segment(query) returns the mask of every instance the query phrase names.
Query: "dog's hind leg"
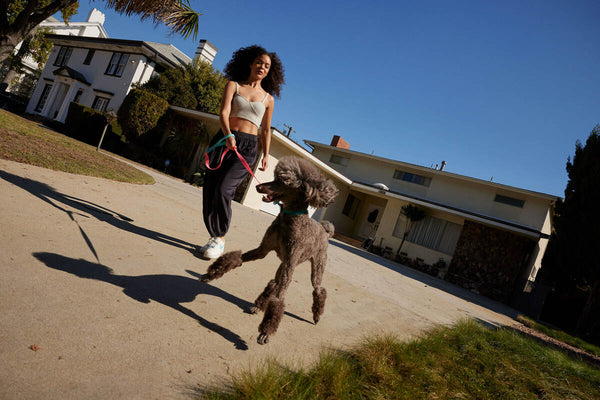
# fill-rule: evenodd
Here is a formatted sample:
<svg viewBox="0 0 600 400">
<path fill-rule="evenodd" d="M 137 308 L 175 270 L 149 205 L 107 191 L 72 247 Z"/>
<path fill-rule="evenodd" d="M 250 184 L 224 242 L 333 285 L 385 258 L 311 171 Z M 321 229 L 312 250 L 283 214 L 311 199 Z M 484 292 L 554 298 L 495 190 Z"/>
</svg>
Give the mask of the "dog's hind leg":
<svg viewBox="0 0 600 400">
<path fill-rule="evenodd" d="M 322 253 L 311 260 L 311 281 L 313 288 L 313 301 L 312 310 L 314 323 L 317 324 L 324 311 L 327 294 L 326 289 L 321 286 L 322 279 L 325 267 L 326 259 L 326 254 Z"/>
</svg>

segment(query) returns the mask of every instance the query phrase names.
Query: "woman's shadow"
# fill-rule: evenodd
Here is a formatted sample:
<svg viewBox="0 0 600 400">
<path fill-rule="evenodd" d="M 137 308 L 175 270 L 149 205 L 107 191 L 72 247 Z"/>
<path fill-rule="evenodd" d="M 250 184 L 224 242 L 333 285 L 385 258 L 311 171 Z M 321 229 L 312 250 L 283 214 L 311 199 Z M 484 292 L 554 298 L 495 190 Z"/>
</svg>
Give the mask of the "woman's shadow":
<svg viewBox="0 0 600 400">
<path fill-rule="evenodd" d="M 51 268 L 67 272 L 82 278 L 99 280 L 123 288 L 123 292 L 133 299 L 147 304 L 152 300 L 167 306 L 184 314 L 196 320 L 204 327 L 220 335 L 227 340 L 233 343 L 237 349 L 248 350 L 248 344 L 237 334 L 224 327 L 203 318 L 180 304 L 191 302 L 199 295 L 204 294 L 218 297 L 238 306 L 243 310 L 248 309 L 252 304 L 215 287 L 206 284 L 196 279 L 175 275 L 149 275 L 135 276 L 115 275 L 110 267 L 80 259 L 69 258 L 53 253 L 39 252 L 32 255 Z M 187 272 L 194 275 L 192 271 Z"/>
<path fill-rule="evenodd" d="M 66 213 L 72 221 L 76 223 L 85 241 L 97 260 L 99 260 L 98 256 L 91 240 L 81 227 L 75 218 L 76 215 L 84 218 L 88 218 L 92 217 L 109 224 L 119 229 L 139 235 L 144 237 L 187 250 L 195 254 L 196 246 L 183 240 L 155 231 L 135 225 L 133 219 L 88 200 L 83 199 L 59 192 L 52 187 L 44 183 L 31 179 L 18 176 L 4 171 L 0 171 L 0 178 L 23 189 L 52 206 Z"/>
</svg>

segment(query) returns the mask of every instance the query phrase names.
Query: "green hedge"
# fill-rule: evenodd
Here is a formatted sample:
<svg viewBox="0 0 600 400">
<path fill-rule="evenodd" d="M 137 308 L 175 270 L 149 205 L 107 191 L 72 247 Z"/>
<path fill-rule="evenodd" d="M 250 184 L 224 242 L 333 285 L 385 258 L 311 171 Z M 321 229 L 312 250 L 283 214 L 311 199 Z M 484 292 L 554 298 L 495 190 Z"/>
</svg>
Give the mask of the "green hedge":
<svg viewBox="0 0 600 400">
<path fill-rule="evenodd" d="M 118 112 L 118 121 L 122 128 L 124 133 L 128 140 L 135 141 L 156 127 L 159 120 L 165 113 L 169 106 L 167 101 L 142 89 L 133 89 L 127 96 L 123 102 Z"/>
<path fill-rule="evenodd" d="M 60 131 L 76 139 L 91 145 L 97 146 L 100 140 L 106 121 L 104 114 L 96 110 L 77 103 L 70 103 L 68 113 L 64 126 L 60 127 Z M 121 128 L 116 120 L 113 120 L 108 127 L 101 148 L 106 150 L 126 156 L 128 150 L 127 145 L 123 137 Z"/>
<path fill-rule="evenodd" d="M 103 131 L 106 121 L 105 116 L 100 112 L 77 103 L 70 103 L 67 117 L 65 121 L 65 128 L 68 135 L 76 139 L 93 145 L 98 143 Z"/>
</svg>

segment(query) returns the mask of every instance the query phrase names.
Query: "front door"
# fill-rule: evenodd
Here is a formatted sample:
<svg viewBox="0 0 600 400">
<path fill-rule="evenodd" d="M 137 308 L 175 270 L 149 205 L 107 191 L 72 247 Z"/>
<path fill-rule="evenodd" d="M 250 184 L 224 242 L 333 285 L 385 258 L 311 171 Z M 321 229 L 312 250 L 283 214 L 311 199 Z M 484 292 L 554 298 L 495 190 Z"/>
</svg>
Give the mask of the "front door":
<svg viewBox="0 0 600 400">
<path fill-rule="evenodd" d="M 380 221 L 384 210 L 384 207 L 373 204 L 368 204 L 365 215 L 362 222 L 358 234 L 359 239 L 374 238 L 376 232 L 379 226 Z"/>
<path fill-rule="evenodd" d="M 47 116 L 52 119 L 56 119 L 59 111 L 62 105 L 69 87 L 69 86 L 63 83 L 58 83 L 57 92 L 49 112 Z"/>
</svg>

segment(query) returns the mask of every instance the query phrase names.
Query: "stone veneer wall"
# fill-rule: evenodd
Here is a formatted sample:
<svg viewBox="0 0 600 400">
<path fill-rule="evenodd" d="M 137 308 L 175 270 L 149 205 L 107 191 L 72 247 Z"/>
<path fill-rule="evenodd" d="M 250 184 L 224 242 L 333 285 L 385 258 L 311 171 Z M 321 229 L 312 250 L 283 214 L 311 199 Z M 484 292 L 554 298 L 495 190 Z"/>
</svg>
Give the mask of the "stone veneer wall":
<svg viewBox="0 0 600 400">
<path fill-rule="evenodd" d="M 508 232 L 470 221 L 465 221 L 461 235 L 459 239 L 445 279 L 449 281 L 493 299 L 507 303 L 511 302 L 516 283 L 535 243 L 531 239 Z"/>
</svg>

